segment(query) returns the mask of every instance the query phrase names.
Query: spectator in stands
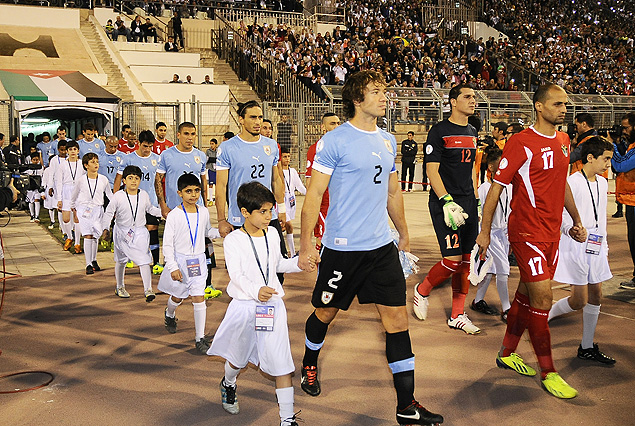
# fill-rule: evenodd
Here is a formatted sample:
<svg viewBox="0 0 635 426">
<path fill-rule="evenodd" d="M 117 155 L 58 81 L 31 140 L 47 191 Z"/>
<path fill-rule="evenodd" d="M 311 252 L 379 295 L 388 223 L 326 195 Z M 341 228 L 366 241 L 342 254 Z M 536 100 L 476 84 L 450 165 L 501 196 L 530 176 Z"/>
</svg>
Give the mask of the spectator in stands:
<svg viewBox="0 0 635 426">
<path fill-rule="evenodd" d="M 186 77 L 186 81 L 183 83 L 188 84 L 193 84 L 191 75 L 187 75 Z"/>
<path fill-rule="evenodd" d="M 291 144 L 292 146 L 291 136 L 293 132 L 293 128 L 292 124 L 288 122 L 289 117 L 285 114 L 283 114 L 280 121 L 277 125 L 277 141 L 280 145 L 281 148 L 285 148 L 291 151 Z"/>
<path fill-rule="evenodd" d="M 113 36 L 114 26 L 112 20 L 113 19 L 108 19 L 108 20 L 104 28 L 107 35 L 111 40 L 116 41 Z"/>
<path fill-rule="evenodd" d="M 143 34 L 143 40 L 144 42 L 148 42 L 148 37 L 152 37 L 154 43 L 158 42 L 156 29 L 149 18 L 146 18 L 146 22 L 143 24 L 141 26 Z"/>
<path fill-rule="evenodd" d="M 113 39 L 114 41 L 118 41 L 118 36 L 121 35 L 125 35 L 126 37 L 126 41 L 132 41 L 132 39 L 130 29 L 125 26 L 125 24 L 122 19 L 121 16 L 117 16 L 115 23 L 115 27 L 113 31 Z"/>
<path fill-rule="evenodd" d="M 145 36 L 143 30 L 143 24 L 139 15 L 137 15 L 133 21 L 131 23 L 131 33 L 133 40 L 133 41 L 138 42 L 142 40 L 144 40 Z"/>
<path fill-rule="evenodd" d="M 205 75 L 204 80 L 201 84 L 215 84 L 210 80 L 210 76 L 209 75 Z"/>
<path fill-rule="evenodd" d="M 180 15 L 178 11 L 176 11 L 170 22 L 172 27 L 172 31 L 174 36 L 174 42 L 180 44 L 181 49 L 185 48 L 184 47 L 184 43 L 182 29 L 182 21 Z"/>
<path fill-rule="evenodd" d="M 173 77 L 173 79 L 168 83 L 182 83 L 182 81 L 180 79 L 178 74 L 174 74 Z"/>
<path fill-rule="evenodd" d="M 168 52 L 177 52 L 179 51 L 178 47 L 174 42 L 174 37 L 172 36 L 168 36 L 168 40 L 165 44 L 164 46 L 164 50 Z"/>
</svg>

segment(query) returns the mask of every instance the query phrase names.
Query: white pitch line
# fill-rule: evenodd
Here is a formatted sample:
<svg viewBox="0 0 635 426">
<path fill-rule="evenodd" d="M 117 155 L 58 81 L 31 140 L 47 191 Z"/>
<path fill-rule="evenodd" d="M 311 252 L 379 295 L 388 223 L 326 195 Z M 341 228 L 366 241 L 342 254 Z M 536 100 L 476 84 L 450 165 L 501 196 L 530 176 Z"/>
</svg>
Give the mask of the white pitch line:
<svg viewBox="0 0 635 426">
<path fill-rule="evenodd" d="M 600 313 L 606 315 L 617 318 L 621 319 L 632 320 L 630 321 L 635 321 L 635 319 L 634 318 L 630 318 L 618 315 L 608 313 L 600 311 Z"/>
</svg>

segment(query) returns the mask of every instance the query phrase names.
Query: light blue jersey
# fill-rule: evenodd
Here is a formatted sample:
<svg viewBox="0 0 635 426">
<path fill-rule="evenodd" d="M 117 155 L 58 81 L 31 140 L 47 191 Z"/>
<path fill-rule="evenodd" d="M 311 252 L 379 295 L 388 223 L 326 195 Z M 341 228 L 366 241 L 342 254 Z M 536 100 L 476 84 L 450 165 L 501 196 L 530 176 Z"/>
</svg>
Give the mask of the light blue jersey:
<svg viewBox="0 0 635 426">
<path fill-rule="evenodd" d="M 105 151 L 101 151 L 103 152 L 98 153 L 99 159 L 99 169 L 98 173 L 102 175 L 106 176 L 112 188 L 116 175 L 123 160 L 126 155 L 120 151 L 116 151 L 112 154 L 109 154 Z"/>
<path fill-rule="evenodd" d="M 392 241 L 389 230 L 387 206 L 389 176 L 395 171 L 396 141 L 393 135 L 378 128 L 375 132 L 362 131 L 347 122 L 324 135 L 317 144 L 313 170 L 330 175 L 329 190 L 330 201 L 322 244 L 332 250 L 347 251 L 368 251 L 384 246 Z"/>
<path fill-rule="evenodd" d="M 206 171 L 205 166 L 207 157 L 203 152 L 195 148 L 188 152 L 182 152 L 178 150 L 177 146 L 173 146 L 161 153 L 160 157 L 159 166 L 155 172 L 166 174 L 165 181 L 166 203 L 169 209 L 173 209 L 182 202 L 177 192 L 177 182 L 179 177 L 185 173 L 191 173 L 196 175 L 200 181 L 202 176 L 206 176 Z M 198 204 L 204 205 L 202 197 L 203 192 L 201 192 L 201 198 L 199 198 Z"/>
<path fill-rule="evenodd" d="M 223 143 L 217 148 L 216 170 L 228 170 L 228 203 L 229 207 L 228 222 L 234 226 L 240 226 L 244 223 L 244 219 L 237 205 L 237 193 L 241 184 L 256 180 L 272 191 L 272 169 L 278 164 L 279 152 L 277 144 L 275 140 L 262 136 L 255 142 L 246 142 L 237 135 Z M 273 220 L 277 218 L 277 213 L 274 208 Z"/>
<path fill-rule="evenodd" d="M 84 154 L 91 152 L 98 154 L 102 151 L 105 151 L 105 145 L 103 141 L 99 138 L 95 138 L 90 142 L 88 142 L 83 139 L 77 141 L 79 148 L 79 157 L 81 160 Z"/>
<path fill-rule="evenodd" d="M 139 187 L 149 194 L 150 201 L 154 207 L 159 207 L 154 185 L 156 172 L 159 166 L 160 156 L 151 152 L 148 157 L 142 157 L 138 155 L 138 151 L 135 151 L 124 156 L 123 161 L 119 167 L 118 174 L 123 175 L 123 171 L 125 167 L 131 165 L 137 166 L 142 170 L 142 175 Z"/>
<path fill-rule="evenodd" d="M 44 167 L 48 167 L 49 163 L 49 159 L 50 157 L 58 154 L 57 148 L 58 142 L 54 140 L 47 143 L 39 142 L 36 146 L 41 153 Z"/>
</svg>

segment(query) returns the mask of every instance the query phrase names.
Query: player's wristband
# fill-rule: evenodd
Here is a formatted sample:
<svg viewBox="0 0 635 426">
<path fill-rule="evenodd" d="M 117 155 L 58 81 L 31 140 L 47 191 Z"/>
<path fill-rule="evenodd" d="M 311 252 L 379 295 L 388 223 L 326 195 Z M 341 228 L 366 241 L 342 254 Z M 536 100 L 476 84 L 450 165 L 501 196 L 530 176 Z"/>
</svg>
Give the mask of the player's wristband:
<svg viewBox="0 0 635 426">
<path fill-rule="evenodd" d="M 218 223 L 225 221 L 223 222 L 227 222 L 229 221 L 225 218 L 221 219 L 220 220 L 219 218 Z"/>
<path fill-rule="evenodd" d="M 441 200 L 447 203 L 449 202 L 453 202 L 453 197 L 448 193 L 438 199 Z"/>
<path fill-rule="evenodd" d="M 277 207 L 279 215 L 280 214 L 286 214 L 286 207 L 285 203 L 277 203 Z"/>
</svg>

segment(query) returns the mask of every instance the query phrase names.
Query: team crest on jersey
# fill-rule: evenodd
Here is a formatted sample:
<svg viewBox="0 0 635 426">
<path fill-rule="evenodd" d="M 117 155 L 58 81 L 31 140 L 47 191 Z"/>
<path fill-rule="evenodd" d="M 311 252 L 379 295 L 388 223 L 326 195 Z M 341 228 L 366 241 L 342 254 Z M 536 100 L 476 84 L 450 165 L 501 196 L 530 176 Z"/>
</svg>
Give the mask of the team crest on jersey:
<svg viewBox="0 0 635 426">
<path fill-rule="evenodd" d="M 156 166 L 157 165 L 157 161 L 154 159 L 152 159 L 151 162 L 152 166 Z"/>
<path fill-rule="evenodd" d="M 426 155 L 430 155 L 433 151 L 433 146 L 429 144 L 426 147 Z"/>
<path fill-rule="evenodd" d="M 474 147 L 477 147 L 477 139 L 478 138 L 474 137 L 473 138 Z"/>
<path fill-rule="evenodd" d="M 562 146 L 561 144 L 561 147 L 562 151 L 566 158 L 567 156 L 568 158 L 568 150 L 567 146 L 563 144 Z"/>
<path fill-rule="evenodd" d="M 267 156 L 271 155 L 271 147 L 268 145 L 264 145 L 263 147 L 264 151 Z"/>
<path fill-rule="evenodd" d="M 394 154 L 394 152 L 392 146 L 390 142 L 390 140 L 384 139 L 384 143 L 390 154 Z"/>
<path fill-rule="evenodd" d="M 116 156 L 116 160 L 117 162 L 121 162 L 121 157 L 120 156 Z"/>
<path fill-rule="evenodd" d="M 217 157 L 221 155 L 221 148 L 219 145 L 217 148 Z"/>
<path fill-rule="evenodd" d="M 323 291 L 322 293 L 321 300 L 323 304 L 329 304 L 333 297 L 333 293 L 331 292 Z"/>
<path fill-rule="evenodd" d="M 504 158 L 500 161 L 499 168 L 500 169 L 505 169 L 508 165 L 508 160 L 505 158 Z"/>
<path fill-rule="evenodd" d="M 95 142 L 97 143 L 94 144 L 96 148 L 99 148 L 99 143 Z"/>
<path fill-rule="evenodd" d="M 199 162 L 201 161 L 199 156 L 195 156 L 194 159 L 197 164 L 201 163 Z"/>
<path fill-rule="evenodd" d="M 317 142 L 316 147 L 316 153 L 321 151 L 324 147 L 324 143 L 322 139 L 321 139 Z"/>
</svg>

